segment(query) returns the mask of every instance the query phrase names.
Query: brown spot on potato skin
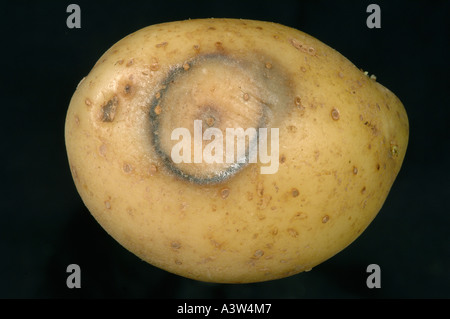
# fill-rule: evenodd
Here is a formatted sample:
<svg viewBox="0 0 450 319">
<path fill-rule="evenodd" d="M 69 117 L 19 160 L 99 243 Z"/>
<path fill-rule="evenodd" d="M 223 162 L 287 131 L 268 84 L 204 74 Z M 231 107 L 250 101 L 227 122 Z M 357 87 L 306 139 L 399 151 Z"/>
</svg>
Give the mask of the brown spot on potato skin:
<svg viewBox="0 0 450 319">
<path fill-rule="evenodd" d="M 258 182 L 257 187 L 257 193 L 259 197 L 262 197 L 264 194 L 264 187 L 262 182 Z"/>
<path fill-rule="evenodd" d="M 157 173 L 158 169 L 156 165 L 152 164 L 151 163 L 149 171 L 150 175 L 151 176 L 155 175 Z"/>
<path fill-rule="evenodd" d="M 296 220 L 302 220 L 307 218 L 307 214 L 303 212 L 298 212 L 292 217 L 291 221 Z"/>
<path fill-rule="evenodd" d="M 257 213 L 257 217 L 259 220 L 263 220 L 267 217 L 265 215 L 261 213 Z"/>
<path fill-rule="evenodd" d="M 298 40 L 294 38 L 291 38 L 289 41 L 293 47 L 302 52 L 314 56 L 316 55 L 316 51 L 315 48 L 306 46 Z"/>
<path fill-rule="evenodd" d="M 329 220 L 330 219 L 328 215 L 324 215 L 326 216 L 323 216 L 322 221 L 323 224 L 327 223 Z"/>
<path fill-rule="evenodd" d="M 168 44 L 169 43 L 165 41 L 160 43 L 159 43 L 155 45 L 155 47 L 160 48 L 165 48 Z"/>
<path fill-rule="evenodd" d="M 127 163 L 124 163 L 123 166 L 123 171 L 128 174 L 129 173 L 134 169 L 132 167 L 131 164 Z"/>
<path fill-rule="evenodd" d="M 181 244 L 178 242 L 175 241 L 171 243 L 171 246 L 172 248 L 177 250 L 181 248 Z"/>
<path fill-rule="evenodd" d="M 230 189 L 228 188 L 223 188 L 222 190 L 221 188 L 220 194 L 222 199 L 226 199 L 229 195 L 230 193 Z"/>
<path fill-rule="evenodd" d="M 132 73 L 131 75 L 122 78 L 119 82 L 117 90 L 117 95 L 119 99 L 129 99 L 133 98 L 136 92 L 137 87 L 134 83 L 134 77 Z"/>
<path fill-rule="evenodd" d="M 210 244 L 216 248 L 219 249 L 221 249 L 224 244 L 223 242 L 219 242 L 214 239 L 215 238 L 210 237 L 209 240 L 210 240 Z"/>
<path fill-rule="evenodd" d="M 115 95 L 114 97 L 109 100 L 106 104 L 102 106 L 101 119 L 102 122 L 111 122 L 115 119 L 116 110 L 119 104 L 118 99 Z"/>
<path fill-rule="evenodd" d="M 372 134 L 376 136 L 377 134 L 378 136 L 378 131 L 379 131 L 376 124 L 374 124 L 368 121 L 366 121 L 365 120 L 364 125 L 368 127 L 372 130 Z M 362 117 L 359 118 L 362 119 Z"/>
<path fill-rule="evenodd" d="M 155 71 L 159 70 L 160 66 L 159 66 L 158 62 L 155 62 L 151 64 L 150 67 L 151 71 Z"/>
<path fill-rule="evenodd" d="M 162 110 L 161 106 L 159 105 L 157 105 L 154 110 L 155 114 L 157 115 L 161 114 Z"/>
<path fill-rule="evenodd" d="M 270 202 L 272 198 L 270 195 L 265 195 L 259 200 L 257 204 L 258 208 L 258 209 L 262 210 L 266 208 Z"/>
<path fill-rule="evenodd" d="M 212 127 L 214 125 L 215 121 L 214 117 L 207 117 L 209 118 L 205 119 L 205 121 L 208 127 Z"/>
<path fill-rule="evenodd" d="M 368 201 L 367 197 L 366 199 L 362 201 L 362 208 L 364 209 L 366 207 L 367 203 L 367 199 Z"/>
<path fill-rule="evenodd" d="M 298 196 L 299 196 L 299 191 L 295 188 L 294 187 L 291 191 L 292 197 L 294 197 L 294 198 Z"/>
<path fill-rule="evenodd" d="M 339 120 L 340 116 L 340 115 L 339 111 L 335 108 L 333 108 L 331 112 L 331 116 L 334 121 L 335 121 Z"/>
<path fill-rule="evenodd" d="M 391 141 L 390 149 L 390 153 L 392 158 L 394 158 L 398 157 L 399 153 L 398 149 L 398 145 L 396 143 L 392 142 Z"/>
</svg>

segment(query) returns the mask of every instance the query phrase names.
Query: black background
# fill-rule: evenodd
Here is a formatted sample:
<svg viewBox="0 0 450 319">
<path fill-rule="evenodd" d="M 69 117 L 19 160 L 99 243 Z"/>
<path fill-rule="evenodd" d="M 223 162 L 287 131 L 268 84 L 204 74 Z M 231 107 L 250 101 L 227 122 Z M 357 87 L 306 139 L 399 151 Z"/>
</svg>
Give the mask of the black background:
<svg viewBox="0 0 450 319">
<path fill-rule="evenodd" d="M 1 5 L 1 150 L 0 287 L 0 298 L 317 298 L 450 298 L 450 243 L 449 120 L 449 78 L 450 1 L 371 1 L 381 6 L 381 29 L 368 29 L 366 23 L 368 1 L 148 1 L 73 1 L 81 6 L 81 29 L 68 29 L 66 25 L 68 1 L 13 1 Z M 182 278 L 146 264 L 120 246 L 96 223 L 84 206 L 74 186 L 67 161 L 64 142 L 64 122 L 69 101 L 79 81 L 87 74 L 104 51 L 128 34 L 149 25 L 168 21 L 209 17 L 245 18 L 277 22 L 306 32 L 339 51 L 358 67 L 376 75 L 378 81 L 394 92 L 404 104 L 410 120 L 410 142 L 403 167 L 379 215 L 364 233 L 344 251 L 308 272 L 276 281 L 242 285 L 228 285 L 204 283 Z M 68 289 L 66 285 L 66 267 L 73 262 L 81 267 L 81 289 Z M 373 262 L 381 267 L 381 289 L 368 289 L 366 285 L 366 267 Z"/>
</svg>

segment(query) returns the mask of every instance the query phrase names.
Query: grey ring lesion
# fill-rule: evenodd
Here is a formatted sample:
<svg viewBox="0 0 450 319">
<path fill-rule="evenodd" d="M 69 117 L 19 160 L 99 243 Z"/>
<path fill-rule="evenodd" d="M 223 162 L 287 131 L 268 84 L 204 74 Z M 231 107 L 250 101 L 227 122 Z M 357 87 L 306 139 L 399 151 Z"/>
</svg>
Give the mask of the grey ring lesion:
<svg viewBox="0 0 450 319">
<path fill-rule="evenodd" d="M 164 98 L 166 94 L 170 94 L 169 91 L 171 86 L 179 76 L 186 73 L 187 69 L 186 65 L 188 64 L 190 70 L 198 66 L 199 67 L 206 61 L 228 64 L 230 63 L 234 64 L 237 62 L 234 59 L 223 54 L 207 54 L 196 58 L 186 63 L 184 63 L 172 69 L 164 80 L 160 85 L 161 89 L 151 99 L 149 116 L 151 124 L 151 138 L 154 150 L 157 155 L 160 159 L 164 167 L 171 173 L 177 177 L 189 182 L 200 185 L 217 184 L 223 182 L 233 176 L 248 164 L 249 160 L 249 149 L 246 147 L 244 163 L 237 162 L 231 163 L 218 171 L 211 173 L 202 175 L 189 173 L 180 168 L 172 160 L 171 156 L 165 152 L 162 146 L 160 129 L 161 127 L 161 117 L 165 115 L 162 111 Z M 257 121 L 256 134 L 254 138 L 257 142 L 259 137 L 258 130 L 261 127 L 266 127 L 267 121 L 267 115 L 265 111 L 267 107 L 262 101 L 257 101 L 262 111 Z M 202 120 L 207 123 L 207 128 L 215 124 L 211 122 L 208 124 L 208 117 Z M 208 104 L 204 107 L 210 107 Z M 194 162 L 192 165 L 196 165 Z"/>
</svg>

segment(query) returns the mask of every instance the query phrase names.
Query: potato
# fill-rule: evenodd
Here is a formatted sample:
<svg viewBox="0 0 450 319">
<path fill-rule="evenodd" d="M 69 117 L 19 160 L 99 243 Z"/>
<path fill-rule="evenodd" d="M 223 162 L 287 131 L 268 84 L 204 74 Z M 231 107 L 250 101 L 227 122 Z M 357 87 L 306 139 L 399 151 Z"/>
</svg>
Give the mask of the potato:
<svg viewBox="0 0 450 319">
<path fill-rule="evenodd" d="M 126 37 L 114 45 L 100 58 L 91 71 L 79 84 L 71 100 L 66 119 L 65 134 L 68 159 L 75 184 L 82 199 L 94 217 L 107 232 L 127 249 L 150 264 L 176 274 L 201 281 L 224 283 L 247 283 L 277 279 L 310 270 L 348 246 L 364 231 L 380 210 L 399 171 L 406 152 L 409 131 L 407 115 L 401 102 L 394 94 L 356 67 L 339 53 L 311 36 L 279 24 L 258 21 L 230 19 L 197 19 L 149 26 Z"/>
</svg>

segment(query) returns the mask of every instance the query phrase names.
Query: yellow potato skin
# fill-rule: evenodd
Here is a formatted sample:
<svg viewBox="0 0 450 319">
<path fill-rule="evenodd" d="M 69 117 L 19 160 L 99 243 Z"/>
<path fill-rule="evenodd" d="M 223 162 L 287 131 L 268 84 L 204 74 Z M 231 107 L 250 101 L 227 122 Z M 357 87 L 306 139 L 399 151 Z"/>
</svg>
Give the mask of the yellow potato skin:
<svg viewBox="0 0 450 319">
<path fill-rule="evenodd" d="M 76 187 L 83 201 L 94 217 L 108 233 L 126 248 L 150 264 L 176 274 L 201 281 L 228 283 L 245 283 L 277 279 L 309 270 L 344 249 L 362 233 L 380 210 L 399 171 L 404 158 L 408 141 L 408 119 L 403 105 L 393 93 L 366 75 L 338 52 L 305 33 L 278 24 L 258 21 L 226 19 L 201 19 L 160 24 L 144 28 L 119 41 L 102 56 L 88 75 L 79 84 L 71 100 L 66 119 L 65 136 L 69 162 Z M 260 164 L 251 164 L 220 184 L 196 185 L 168 174 L 158 161 L 149 139 L 148 129 L 149 97 L 156 95 L 161 82 L 175 65 L 182 65 L 200 55 L 211 53 L 237 56 L 246 54 L 284 76 L 289 93 L 279 98 L 285 104 L 275 107 L 273 126 L 279 128 L 280 165 L 277 174 L 261 175 L 259 169 Z M 109 101 L 114 104 L 111 112 L 103 112 Z"/>
</svg>

